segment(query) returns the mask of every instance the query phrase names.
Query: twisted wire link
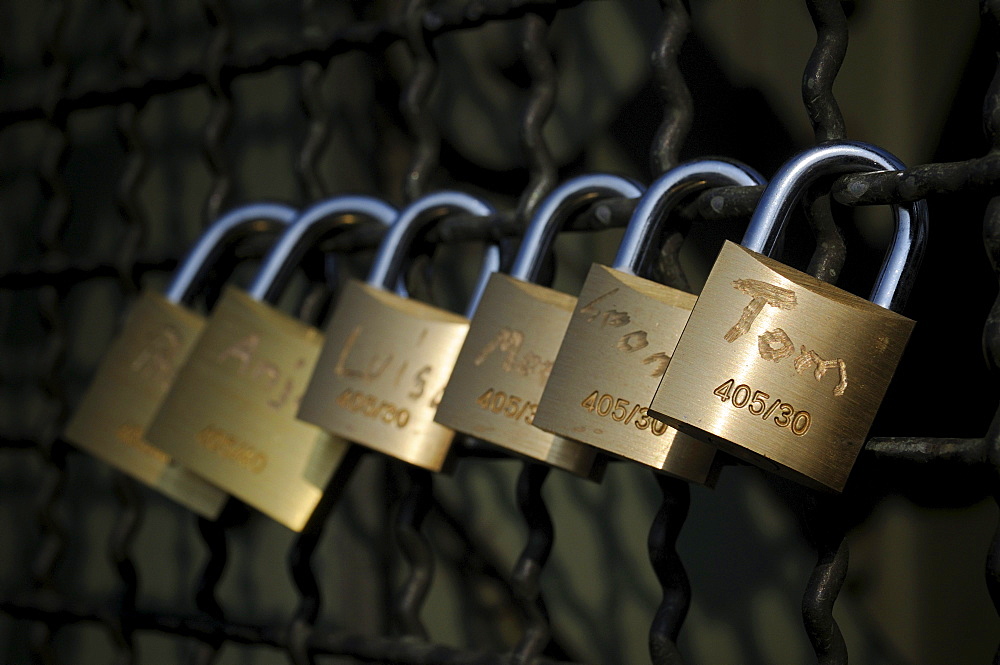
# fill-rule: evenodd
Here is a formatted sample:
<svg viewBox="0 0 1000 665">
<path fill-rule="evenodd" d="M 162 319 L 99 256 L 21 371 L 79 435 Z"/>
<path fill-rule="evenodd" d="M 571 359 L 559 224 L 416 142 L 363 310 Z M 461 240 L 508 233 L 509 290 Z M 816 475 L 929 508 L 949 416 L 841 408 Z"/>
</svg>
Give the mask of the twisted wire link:
<svg viewBox="0 0 1000 665">
<path fill-rule="evenodd" d="M 309 642 L 322 605 L 321 591 L 314 567 L 314 557 L 330 514 L 339 501 L 350 477 L 361 455 L 360 446 L 352 446 L 345 455 L 304 528 L 296 538 L 288 554 L 288 566 L 293 581 L 299 593 L 299 605 L 288 627 L 288 652 L 293 665 L 313 665 L 315 661 L 309 647 Z"/>
<path fill-rule="evenodd" d="M 817 41 L 804 70 L 802 82 L 802 98 L 812 125 L 816 142 L 846 138 L 846 127 L 843 117 L 833 93 L 833 84 L 846 56 L 848 41 L 847 17 L 839 0 L 807 0 L 807 4 L 817 35 Z M 822 280 L 835 284 L 846 257 L 846 245 L 833 217 L 830 193 L 812 190 L 803 198 L 803 205 L 817 241 L 817 248 L 806 271 Z"/>
<path fill-rule="evenodd" d="M 544 137 L 543 130 L 555 107 L 557 84 L 555 63 L 546 43 L 553 12 L 541 13 L 530 13 L 525 16 L 521 47 L 521 57 L 530 78 L 530 97 L 521 120 L 521 147 L 528 163 L 529 181 L 519 200 L 514 217 L 523 228 L 540 202 L 556 184 L 557 170 L 550 150 Z"/>
<path fill-rule="evenodd" d="M 693 121 L 693 100 L 678 63 L 678 58 L 681 48 L 691 29 L 691 18 L 685 2 L 681 0 L 662 0 L 663 17 L 652 55 L 652 67 L 654 79 L 664 106 L 664 116 L 653 140 L 651 151 L 651 169 L 654 174 L 664 173 L 678 163 L 680 153 Z"/>
<path fill-rule="evenodd" d="M 305 114 L 307 122 L 306 133 L 297 158 L 295 171 L 301 193 L 305 201 L 314 201 L 325 197 L 329 190 L 318 169 L 319 160 L 330 139 L 330 115 L 323 95 L 323 84 L 327 71 L 324 65 L 314 62 L 304 62 L 300 67 L 300 103 Z M 302 0 L 303 35 L 308 40 L 311 34 L 318 31 L 318 27 L 310 22 L 316 20 L 316 0 Z"/>
<path fill-rule="evenodd" d="M 195 597 L 195 604 L 198 610 L 205 615 L 205 620 L 212 625 L 218 627 L 225 623 L 224 612 L 216 596 L 217 587 L 223 575 L 228 558 L 225 524 L 227 509 L 215 522 L 202 517 L 197 517 L 197 526 L 202 539 L 208 550 L 208 557 L 198 581 Z M 194 652 L 193 661 L 194 665 L 210 665 L 216 658 L 223 642 L 219 629 L 205 634 L 202 646 Z M 232 507 L 232 501 L 226 508 Z"/>
<path fill-rule="evenodd" d="M 676 642 L 691 602 L 691 588 L 683 563 L 675 549 L 676 540 L 686 520 L 690 503 L 690 490 L 686 482 L 655 474 L 663 499 L 651 526 L 647 541 L 649 558 L 661 587 L 662 599 L 652 620 L 649 632 L 649 650 L 653 665 L 679 665 L 682 661 Z M 677 165 L 680 153 L 693 121 L 693 100 L 678 62 L 680 50 L 691 29 L 691 18 L 686 3 L 681 0 L 664 0 L 662 21 L 652 55 L 653 73 L 664 107 L 663 118 L 650 148 L 650 163 L 654 174 L 661 174 Z M 690 284 L 680 264 L 680 252 L 684 238 L 680 232 L 671 232 L 663 240 L 656 261 L 656 274 L 661 283 L 690 292 Z"/>
<path fill-rule="evenodd" d="M 410 133 L 415 142 L 412 158 L 406 174 L 403 190 L 407 200 L 415 199 L 428 190 L 428 182 L 438 161 L 440 146 L 440 135 L 430 111 L 430 101 L 437 75 L 437 62 L 430 42 L 431 36 L 425 28 L 424 19 L 428 0 L 408 0 L 403 18 L 407 45 L 412 59 L 410 75 L 405 85 L 400 102 L 400 108 Z"/>
<path fill-rule="evenodd" d="M 394 623 L 402 635 L 427 641 L 428 633 L 419 615 L 433 580 L 435 561 L 429 540 L 421 530 L 424 519 L 433 504 L 433 474 L 427 470 L 407 465 L 405 471 L 409 481 L 409 487 L 399 502 L 395 525 L 395 534 L 402 554 L 409 568 L 409 573 L 405 582 L 395 595 L 392 607 Z"/>
<path fill-rule="evenodd" d="M 805 519 L 817 533 L 814 542 L 817 552 L 817 563 L 803 592 L 802 613 L 806 633 L 820 665 L 847 664 L 847 648 L 833 613 L 833 607 L 847 575 L 849 554 L 845 528 L 837 513 L 841 508 L 838 499 L 817 495 L 808 503 L 815 508 L 806 512 Z M 845 138 L 847 129 L 833 93 L 834 82 L 846 55 L 848 39 L 847 19 L 839 0 L 806 0 L 817 34 L 817 41 L 805 68 L 802 80 L 802 98 L 814 130 L 816 142 Z M 833 218 L 830 194 L 815 189 L 807 193 L 803 201 L 809 222 L 816 235 L 817 245 L 808 269 L 809 273 L 824 281 L 835 283 L 846 258 L 846 246 Z"/>
<path fill-rule="evenodd" d="M 147 171 L 147 148 L 139 127 L 140 104 L 127 103 L 117 108 L 116 127 L 119 139 L 126 151 L 125 164 L 116 193 L 116 205 L 124 225 L 116 261 L 119 287 L 126 296 L 137 291 L 136 277 L 132 270 L 138 252 L 146 235 L 148 220 L 139 201 L 138 191 Z M 114 473 L 115 493 L 121 507 L 117 514 L 108 545 L 109 558 L 119 575 L 122 585 L 119 620 L 114 627 L 118 644 L 122 647 L 118 660 L 122 665 L 128 665 L 136 661 L 129 618 L 134 615 L 138 585 L 138 574 L 131 556 L 131 547 L 143 521 L 145 508 L 135 481 L 121 473 Z M 148 14 L 142 0 L 124 0 L 128 15 L 119 48 L 117 59 L 121 71 L 140 71 L 139 48 L 148 33 Z"/>
<path fill-rule="evenodd" d="M 1000 157 L 1000 60 L 984 101 L 984 128 L 991 145 L 988 156 Z M 995 196 L 989 201 L 984 218 L 984 243 L 988 257 L 995 272 L 1000 278 L 1000 196 Z M 984 326 L 983 345 L 987 361 L 994 371 L 1000 369 L 1000 295 L 989 312 Z M 985 560 L 985 575 L 988 591 L 996 610 L 1000 615 L 1000 519 Z M 988 434 L 988 440 L 990 444 L 989 459 L 993 467 L 992 482 L 992 496 L 1000 509 L 1000 409 L 998 409 Z M 983 25 L 990 33 L 1000 59 L 1000 0 L 982 0 L 980 8 Z M 1000 644 L 993 658 L 993 665 L 1000 665 Z"/>
<path fill-rule="evenodd" d="M 816 142 L 842 138 L 847 135 L 844 120 L 833 93 L 834 82 L 846 56 L 848 44 L 848 32 L 847 17 L 839 0 L 807 0 L 807 6 L 817 33 L 817 41 L 806 66 L 802 81 L 802 98 L 814 130 Z"/>
<path fill-rule="evenodd" d="M 41 322 L 46 333 L 39 363 L 39 386 L 46 402 L 43 419 L 38 432 L 39 449 L 46 463 L 40 483 L 40 507 L 38 515 L 40 534 L 38 550 L 32 563 L 31 578 L 36 589 L 50 590 L 53 586 L 55 573 L 67 550 L 67 530 L 59 514 L 59 506 L 67 481 L 65 464 L 67 445 L 57 436 L 68 414 L 68 402 L 59 376 L 67 351 L 67 325 L 60 308 L 61 291 L 51 286 L 43 286 L 38 293 Z M 43 35 L 46 51 L 43 57 L 47 75 L 43 104 L 47 128 L 38 173 L 45 204 L 39 235 L 42 262 L 65 254 L 62 244 L 62 236 L 69 218 L 71 201 L 69 189 L 63 174 L 70 147 L 66 114 L 61 111 L 58 102 L 67 89 L 70 73 L 67 56 L 63 48 L 64 28 L 69 9 L 63 0 L 53 0 L 46 4 L 43 22 Z M 39 663 L 56 663 L 56 658 L 51 642 L 54 631 L 49 625 L 38 623 L 30 628 L 29 642 L 32 658 Z"/>
<path fill-rule="evenodd" d="M 690 488 L 687 482 L 656 473 L 655 477 L 663 496 L 663 501 L 653 521 L 647 541 L 649 557 L 664 594 L 652 622 L 649 634 L 649 649 L 653 665 L 679 665 L 683 662 L 676 643 L 691 602 L 691 589 L 688 577 L 676 548 L 677 539 L 686 520 L 690 506 Z"/>
<path fill-rule="evenodd" d="M 227 202 L 232 186 L 224 140 L 232 123 L 234 109 L 230 77 L 224 67 L 232 45 L 227 0 L 202 0 L 202 8 L 211 31 L 211 36 L 204 57 L 207 83 L 211 97 L 211 109 L 203 133 L 203 151 L 210 170 L 212 183 L 203 207 L 202 216 L 206 225 L 216 219 Z M 208 551 L 208 556 L 198 582 L 195 598 L 196 607 L 209 619 L 220 625 L 224 620 L 224 613 L 216 595 L 228 558 L 225 512 L 214 522 L 201 517 L 197 518 L 198 530 Z M 193 660 L 197 665 L 208 665 L 215 660 L 222 645 L 221 637 L 207 639 L 194 653 Z"/>
<path fill-rule="evenodd" d="M 121 665 L 132 665 L 136 660 L 133 641 L 133 628 L 130 620 L 135 616 L 138 587 L 138 574 L 131 556 L 131 547 L 142 524 L 145 512 L 137 484 L 134 480 L 120 473 L 115 473 L 115 492 L 122 509 L 117 516 L 109 540 L 108 554 L 122 582 L 122 592 L 119 602 L 119 610 L 115 615 L 116 620 L 113 625 L 116 639 L 122 650 L 115 662 Z"/>
<path fill-rule="evenodd" d="M 527 541 L 512 571 L 510 583 L 515 601 L 525 617 L 526 622 L 524 634 L 514 650 L 512 662 L 518 665 L 532 663 L 543 651 L 551 639 L 551 632 L 547 608 L 541 595 L 540 576 L 552 550 L 554 538 L 554 526 L 542 493 L 543 485 L 551 470 L 549 466 L 525 461 L 517 481 L 517 503 L 528 529 Z"/>
<path fill-rule="evenodd" d="M 234 111 L 231 76 L 225 69 L 226 60 L 232 48 L 232 35 L 229 23 L 229 8 L 226 0 L 202 0 L 203 11 L 211 30 L 211 37 L 204 56 L 206 67 L 206 80 L 211 96 L 211 109 L 203 133 L 203 151 L 210 171 L 212 182 L 204 207 L 202 216 L 206 224 L 217 218 L 228 202 L 233 186 L 225 146 L 225 139 L 233 121 Z"/>
</svg>

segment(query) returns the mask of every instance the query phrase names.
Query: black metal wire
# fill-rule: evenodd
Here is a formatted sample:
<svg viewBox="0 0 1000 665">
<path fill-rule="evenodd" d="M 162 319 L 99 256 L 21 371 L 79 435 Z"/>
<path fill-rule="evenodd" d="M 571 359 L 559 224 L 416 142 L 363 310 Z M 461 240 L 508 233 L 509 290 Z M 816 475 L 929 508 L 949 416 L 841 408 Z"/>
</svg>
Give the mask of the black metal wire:
<svg viewBox="0 0 1000 665">
<path fill-rule="evenodd" d="M 688 577 L 676 548 L 677 539 L 686 520 L 690 506 L 690 488 L 687 482 L 657 473 L 655 477 L 663 496 L 663 500 L 651 527 L 648 539 L 649 557 L 662 589 L 662 599 L 652 622 L 649 635 L 649 649 L 653 665 L 679 665 L 683 662 L 677 647 L 677 640 L 691 601 L 691 589 Z"/>
<path fill-rule="evenodd" d="M 551 552 L 554 540 L 554 526 L 542 493 L 543 485 L 551 470 L 550 466 L 524 461 L 517 483 L 517 503 L 528 530 L 526 543 L 512 571 L 510 583 L 515 600 L 524 616 L 525 624 L 523 636 L 514 651 L 512 662 L 523 665 L 534 662 L 546 647 L 551 637 L 548 613 L 541 593 L 540 576 Z"/>
<path fill-rule="evenodd" d="M 408 566 L 408 576 L 396 594 L 392 609 L 395 622 L 402 635 L 427 641 L 428 633 L 420 617 L 420 613 L 433 579 L 435 566 L 434 554 L 428 539 L 421 529 L 425 517 L 433 504 L 433 476 L 429 471 L 407 465 L 405 471 L 409 481 L 409 486 L 399 502 L 395 524 L 395 534 L 399 547 Z"/>
</svg>

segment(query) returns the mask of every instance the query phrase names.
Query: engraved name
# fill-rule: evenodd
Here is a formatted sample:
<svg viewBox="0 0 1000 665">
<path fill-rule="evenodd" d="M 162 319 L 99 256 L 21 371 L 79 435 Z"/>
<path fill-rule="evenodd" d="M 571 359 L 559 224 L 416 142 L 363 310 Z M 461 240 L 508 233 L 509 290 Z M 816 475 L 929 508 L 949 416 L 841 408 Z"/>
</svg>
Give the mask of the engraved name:
<svg viewBox="0 0 1000 665">
<path fill-rule="evenodd" d="M 524 376 L 536 375 L 543 386 L 551 372 L 553 361 L 542 357 L 533 351 L 524 348 L 525 334 L 519 330 L 503 327 L 482 348 L 473 361 L 474 366 L 480 366 L 491 356 L 496 353 L 500 354 L 500 368 L 506 373 L 512 373 Z"/>
<path fill-rule="evenodd" d="M 268 461 L 267 455 L 259 451 L 249 444 L 239 440 L 233 435 L 219 428 L 209 425 L 196 433 L 195 438 L 198 444 L 207 450 L 222 458 L 233 462 L 244 469 L 256 474 L 261 472 L 266 468 Z"/>
<path fill-rule="evenodd" d="M 115 439 L 121 444 L 135 450 L 164 464 L 169 463 L 170 457 L 162 451 L 146 442 L 144 438 L 143 430 L 139 425 L 131 424 L 122 424 L 115 429 Z"/>
<path fill-rule="evenodd" d="M 445 386 L 436 387 L 427 385 L 432 378 L 433 366 L 423 362 L 411 364 L 409 358 L 397 358 L 395 353 L 383 353 L 376 350 L 366 357 L 359 357 L 354 349 L 359 340 L 365 340 L 364 326 L 358 325 L 349 334 L 338 356 L 334 369 L 335 376 L 357 379 L 367 383 L 391 381 L 393 387 L 403 386 L 406 391 L 405 396 L 414 402 L 430 394 L 429 405 L 435 408 L 440 401 Z M 421 332 L 411 350 L 418 349 L 428 334 L 426 327 Z"/>
<path fill-rule="evenodd" d="M 740 319 L 725 333 L 724 338 L 729 343 L 734 342 L 749 331 L 754 321 L 766 305 L 785 310 L 794 310 L 797 304 L 794 291 L 755 279 L 733 280 L 733 288 L 751 297 L 750 303 L 743 309 Z M 842 358 L 824 359 L 814 350 L 809 350 L 801 344 L 799 353 L 793 360 L 793 367 L 798 374 L 811 370 L 816 381 L 821 381 L 828 370 L 837 369 L 840 379 L 833 389 L 833 396 L 843 396 L 848 386 L 847 364 Z M 767 361 L 778 362 L 795 354 L 795 345 L 781 327 L 773 330 L 768 330 L 758 336 L 758 352 L 761 358 Z"/>
<path fill-rule="evenodd" d="M 603 309 L 596 305 L 618 292 L 620 288 L 616 287 L 579 308 L 576 313 L 586 316 L 586 321 L 599 326 L 616 328 L 628 325 L 632 320 L 632 316 L 627 312 L 614 309 Z M 648 333 L 642 329 L 636 329 L 623 334 L 615 340 L 614 346 L 616 350 L 625 353 L 633 353 L 649 346 Z M 663 375 L 670 361 L 670 354 L 664 351 L 659 351 L 654 353 L 647 355 L 640 360 L 641 364 L 650 366 L 649 376 L 658 377 Z"/>
<path fill-rule="evenodd" d="M 130 370 L 157 384 L 161 390 L 166 391 L 169 387 L 176 370 L 178 360 L 177 355 L 183 343 L 183 336 L 178 329 L 170 325 L 165 325 L 156 332 L 133 359 L 129 366 Z"/>
<path fill-rule="evenodd" d="M 259 356 L 258 352 L 261 336 L 256 333 L 251 333 L 226 347 L 216 358 L 216 362 L 223 366 L 235 364 L 236 375 L 257 383 L 268 395 L 265 403 L 274 409 L 279 410 L 291 400 L 291 404 L 297 405 L 301 398 L 301 394 L 292 395 L 296 390 L 294 372 L 305 366 L 305 358 L 296 359 L 291 372 L 286 374 L 278 364 Z"/>
</svg>

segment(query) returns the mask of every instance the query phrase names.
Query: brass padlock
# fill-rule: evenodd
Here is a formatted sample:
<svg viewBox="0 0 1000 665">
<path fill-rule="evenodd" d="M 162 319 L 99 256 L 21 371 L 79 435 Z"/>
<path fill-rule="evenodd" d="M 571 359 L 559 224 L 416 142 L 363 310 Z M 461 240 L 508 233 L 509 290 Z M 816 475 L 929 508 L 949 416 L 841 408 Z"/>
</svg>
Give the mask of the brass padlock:
<svg viewBox="0 0 1000 665">
<path fill-rule="evenodd" d="M 764 192 L 741 246 L 727 242 L 715 263 L 686 326 L 648 411 L 668 424 L 764 468 L 811 486 L 842 490 L 915 323 L 895 312 L 904 305 L 925 244 L 927 210 L 922 202 L 901 205 L 895 209 L 896 232 L 869 302 L 769 258 L 786 218 L 807 186 L 821 176 L 850 172 L 904 169 L 903 163 L 885 151 L 865 144 L 839 141 L 822 144 L 793 158 L 781 168 Z"/>
<path fill-rule="evenodd" d="M 748 167 L 718 160 L 704 160 L 681 165 L 667 172 L 651 185 L 637 205 L 612 267 L 592 264 L 538 406 L 533 425 L 554 434 L 579 440 L 614 455 L 634 460 L 688 481 L 713 485 L 715 448 L 650 418 L 646 411 L 697 297 L 639 276 L 648 270 L 650 252 L 671 209 L 684 198 L 703 188 L 729 185 L 750 186 L 764 183 L 762 177 Z"/>
<path fill-rule="evenodd" d="M 331 229 L 347 227 L 360 216 L 370 218 L 388 226 L 396 216 L 396 209 L 374 198 L 359 196 L 339 196 L 310 207 L 292 224 L 269 253 L 247 292 L 229 286 L 215 307 L 207 325 L 150 426 L 147 438 L 187 467 L 292 530 L 301 531 L 312 514 L 349 444 L 295 418 L 299 399 L 322 347 L 323 336 L 317 329 L 272 307 L 306 250 Z"/>
<path fill-rule="evenodd" d="M 221 217 L 204 233 L 177 270 L 164 295 L 145 291 L 132 308 L 120 331 L 103 357 L 93 379 L 64 431 L 67 440 L 208 519 L 216 518 L 227 500 L 226 493 L 172 460 L 165 452 L 149 444 L 146 435 L 149 424 L 205 324 L 205 318 L 186 306 L 199 289 L 207 272 L 224 248 L 248 233 L 273 232 L 290 222 L 298 213 L 293 207 L 276 204 L 253 204 L 238 208 Z"/>
<path fill-rule="evenodd" d="M 325 331 L 326 341 L 299 409 L 299 417 L 337 435 L 423 468 L 440 471 L 447 460 L 454 432 L 432 421 L 438 402 L 468 328 L 468 318 L 416 300 L 400 297 L 387 290 L 397 279 L 413 242 L 422 230 L 445 214 L 461 212 L 479 216 L 492 215 L 493 207 L 475 197 L 457 192 L 441 192 L 424 196 L 406 207 L 380 244 L 366 284 L 353 279 L 346 284 Z M 486 277 L 499 267 L 499 253 L 495 247 L 488 247 L 473 307 Z"/>
<path fill-rule="evenodd" d="M 594 174 L 573 179 L 553 190 L 539 206 L 529 225 L 509 275 L 496 273 L 488 283 L 438 410 L 437 421 L 452 428 L 496 444 L 506 449 L 584 477 L 598 478 L 603 470 L 596 449 L 576 441 L 557 436 L 532 426 L 536 408 L 577 301 L 574 297 L 534 283 L 557 232 L 572 211 L 599 198 L 610 196 L 632 198 L 642 195 L 642 187 L 627 179 L 612 175 Z"/>
</svg>

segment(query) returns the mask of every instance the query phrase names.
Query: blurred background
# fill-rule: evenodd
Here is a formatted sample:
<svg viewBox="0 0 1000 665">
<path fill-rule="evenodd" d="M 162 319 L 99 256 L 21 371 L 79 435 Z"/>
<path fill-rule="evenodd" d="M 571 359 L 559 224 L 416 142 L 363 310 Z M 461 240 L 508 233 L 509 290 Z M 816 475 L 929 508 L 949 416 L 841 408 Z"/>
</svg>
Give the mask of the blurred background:
<svg viewBox="0 0 1000 665">
<path fill-rule="evenodd" d="M 123 591 L 115 544 L 126 543 L 137 573 L 137 607 L 146 611 L 190 615 L 208 550 L 193 514 L 59 440 L 59 434 L 139 288 L 162 290 L 171 269 L 210 220 L 235 204 L 266 199 L 303 205 L 336 193 L 371 193 L 401 206 L 415 153 L 440 139 L 439 159 L 424 173 L 423 192 L 450 186 L 484 195 L 503 210 L 515 210 L 535 171 L 520 139 L 522 117 L 540 81 L 521 55 L 525 18 L 500 17 L 428 37 L 436 85 L 415 119 L 400 104 L 423 65 L 406 40 L 372 38 L 359 27 L 404 17 L 404 2 L 223 0 L 51 0 L 0 3 L 0 526 L 0 604 L 43 590 L 47 597 L 113 611 Z M 984 583 L 984 565 L 998 517 L 988 484 L 959 468 L 904 472 L 862 456 L 840 508 L 848 522 L 851 566 L 834 611 L 855 664 L 987 663 L 996 653 L 1000 624 Z M 691 488 L 691 511 L 677 543 L 694 591 L 679 645 L 687 663 L 749 664 L 814 662 L 799 608 L 817 557 L 790 488 L 745 465 L 725 468 L 715 489 Z M 987 153 L 982 106 L 997 63 L 997 40 L 981 26 L 977 2 L 842 2 L 849 21 L 850 45 L 834 90 L 851 138 L 879 144 L 912 165 L 970 159 Z M 661 594 L 645 545 L 662 497 L 652 474 L 633 463 L 613 462 L 599 485 L 553 471 L 544 490 L 556 529 L 555 548 L 541 579 L 554 633 L 547 657 L 590 663 L 648 662 L 647 633 Z M 816 141 L 801 98 L 802 73 L 817 39 L 806 3 L 695 0 L 678 64 L 693 98 L 692 126 L 679 150 L 681 159 L 715 155 L 740 159 L 769 177 L 791 155 Z M 1000 393 L 982 353 L 982 327 L 998 290 L 981 238 L 988 195 L 961 192 L 930 199 L 931 231 L 926 260 L 905 313 L 919 323 L 870 436 L 982 437 L 991 423 Z M 542 132 L 560 179 L 599 170 L 653 180 L 650 152 L 665 109 L 650 66 L 664 10 L 651 0 L 537 3 L 551 20 L 543 38 L 554 68 L 542 82 L 555 87 L 555 103 Z M 423 613 L 432 643 L 503 652 L 518 642 L 523 625 L 505 580 L 524 544 L 527 529 L 515 506 L 517 460 L 469 458 L 435 481 L 436 501 L 424 525 L 438 564 Z M 370 636 L 389 634 L 387 606 L 406 573 L 391 526 L 400 488 L 397 465 L 365 454 L 323 529 L 316 566 L 323 599 L 320 628 Z M 229 556 L 216 594 L 227 620 L 284 626 L 299 602 L 286 562 L 295 534 L 246 507 L 231 504 L 224 516 Z M 138 632 L 130 647 L 111 624 L 71 622 L 50 632 L 7 605 L 0 607 L 0 658 L 5 663 L 183 663 L 205 657 L 198 641 L 153 631 Z M 891 216 L 882 208 L 845 214 L 848 257 L 842 286 L 865 294 L 891 235 Z M 556 250 L 556 286 L 578 290 L 591 262 L 612 260 L 621 228 L 561 235 Z M 745 220 L 694 226 L 681 254 L 691 287 L 700 289 L 722 237 L 739 239 Z M 433 256 L 438 283 L 412 286 L 425 298 L 454 303 L 447 276 L 469 267 L 447 247 Z M 227 643 L 213 656 L 220 664 L 291 662 L 278 648 Z M 306 47 L 355 28 L 354 40 L 333 58 L 312 58 Z M 303 278 L 282 303 L 291 312 L 311 291 Z M 788 241 L 793 262 L 812 252 L 806 235 Z M 88 94 L 132 88 L 151 94 L 105 96 L 89 104 Z M 365 252 L 345 261 L 345 272 L 364 275 Z M 305 53 L 273 64 L 256 53 Z M 462 9 L 464 2 L 429 3 L 443 13 Z M 253 261 L 241 263 L 233 279 L 244 280 Z M 320 662 L 357 662 L 325 655 Z"/>
</svg>

